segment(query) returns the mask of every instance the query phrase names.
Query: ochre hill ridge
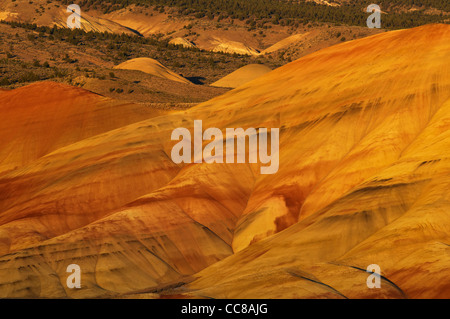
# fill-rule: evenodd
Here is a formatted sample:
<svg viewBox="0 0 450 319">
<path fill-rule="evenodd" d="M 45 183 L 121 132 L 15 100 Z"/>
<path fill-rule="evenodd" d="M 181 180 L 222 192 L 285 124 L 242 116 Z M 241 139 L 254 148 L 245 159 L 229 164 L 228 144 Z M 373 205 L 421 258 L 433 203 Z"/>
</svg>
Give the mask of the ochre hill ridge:
<svg viewBox="0 0 450 319">
<path fill-rule="evenodd" d="M 240 68 L 231 73 L 210 85 L 212 86 L 221 87 L 236 88 L 267 73 L 271 71 L 270 67 L 260 64 L 251 64 Z"/>
<path fill-rule="evenodd" d="M 191 83 L 190 81 L 172 71 L 157 61 L 151 58 L 141 57 L 142 58 L 137 58 L 129 60 L 118 65 L 113 68 L 120 69 L 137 70 L 159 77 L 187 84 Z"/>
<path fill-rule="evenodd" d="M 53 82 L 41 82 L 13 90 L 0 91 L 0 112 L 2 116 L 0 123 L 0 133 L 2 137 L 0 141 L 0 172 L 19 167 L 61 147 L 113 129 L 159 115 L 160 112 L 139 105 L 111 100 L 83 89 Z"/>
<path fill-rule="evenodd" d="M 16 170 L 3 174 L 0 179 L 0 251 L 0 297 L 94 297 L 139 292 L 145 297 L 156 297 L 160 294 L 200 297 L 366 298 L 373 297 L 404 298 L 449 297 L 450 229 L 448 192 L 450 163 L 447 157 L 450 146 L 448 128 L 450 121 L 450 25 L 431 25 L 413 29 L 385 33 L 324 49 L 273 71 L 221 96 L 185 111 L 152 118 L 100 134 L 58 149 Z M 280 128 L 280 168 L 275 175 L 260 175 L 258 164 L 174 164 L 170 158 L 172 130 L 178 127 L 192 128 L 193 120 L 203 120 L 203 128 L 252 127 Z M 83 271 L 83 289 L 68 289 L 65 284 L 67 264 L 78 263 Z M 382 276 L 382 289 L 367 289 L 367 265 L 380 264 Z M 161 291 L 163 286 L 178 287 Z"/>
</svg>

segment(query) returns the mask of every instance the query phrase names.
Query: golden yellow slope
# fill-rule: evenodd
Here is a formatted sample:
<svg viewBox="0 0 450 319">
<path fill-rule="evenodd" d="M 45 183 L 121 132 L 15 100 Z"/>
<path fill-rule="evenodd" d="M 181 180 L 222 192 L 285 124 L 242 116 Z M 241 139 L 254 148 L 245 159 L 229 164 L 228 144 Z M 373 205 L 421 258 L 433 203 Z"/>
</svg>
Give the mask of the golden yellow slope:
<svg viewBox="0 0 450 319">
<path fill-rule="evenodd" d="M 253 83 L 239 94 L 270 91 L 268 83 L 283 79 L 285 89 L 275 103 L 265 102 L 280 112 L 280 120 L 285 129 L 280 161 L 283 172 L 258 180 L 234 236 L 233 247 L 238 253 L 200 272 L 197 280 L 180 290 L 191 296 L 255 298 L 314 298 L 318 297 L 355 298 L 389 297 L 398 298 L 448 298 L 450 290 L 449 276 L 450 252 L 450 219 L 448 213 L 449 161 L 446 155 L 450 150 L 449 120 L 450 112 L 450 69 L 446 58 L 450 51 L 450 26 L 434 25 L 410 30 L 391 32 L 327 49 L 294 62 Z M 367 289 L 366 282 L 368 274 L 365 270 L 371 263 L 380 265 L 382 273 L 382 289 Z M 300 223 L 247 248 L 251 243 L 262 239 L 296 222 Z"/>
<path fill-rule="evenodd" d="M 448 214 L 449 163 L 446 155 L 449 149 L 450 68 L 446 59 L 450 52 L 450 25 L 431 25 L 413 29 L 386 33 L 322 50 L 271 72 L 226 94 L 186 111 L 150 119 L 102 134 L 62 148 L 0 179 L 1 195 L 0 232 L 3 255 L 0 259 L 0 297 L 32 296 L 79 297 L 112 295 L 142 290 L 153 293 L 170 284 L 181 288 L 165 292 L 198 297 L 327 297 L 331 298 L 358 297 L 448 297 L 450 224 Z M 260 175 L 258 164 L 218 164 L 174 165 L 168 155 L 175 143 L 169 140 L 172 130 L 178 127 L 192 128 L 193 120 L 203 120 L 203 127 L 280 127 L 280 169 L 275 175 Z M 66 268 L 69 263 L 80 263 L 85 275 L 82 290 L 65 288 Z M 365 268 L 372 263 L 380 264 L 383 277 L 381 290 L 367 289 Z"/>
<path fill-rule="evenodd" d="M 166 34 L 170 32 L 181 30 L 191 22 L 187 19 L 173 19 L 169 13 L 158 13 L 151 9 L 144 10 L 132 4 L 125 8 L 101 15 L 107 19 L 137 31 L 144 36 L 147 36 L 160 33 L 162 34 Z"/>
</svg>

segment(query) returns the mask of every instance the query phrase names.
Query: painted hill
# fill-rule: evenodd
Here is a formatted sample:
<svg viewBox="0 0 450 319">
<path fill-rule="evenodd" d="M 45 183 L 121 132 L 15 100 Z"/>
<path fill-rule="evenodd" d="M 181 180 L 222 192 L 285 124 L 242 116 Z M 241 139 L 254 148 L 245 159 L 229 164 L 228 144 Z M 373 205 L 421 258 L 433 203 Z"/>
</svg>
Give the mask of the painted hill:
<svg viewBox="0 0 450 319">
<path fill-rule="evenodd" d="M 229 53 L 233 54 L 233 53 L 245 55 L 252 55 L 254 56 L 259 54 L 259 51 L 253 48 L 248 46 L 241 42 L 237 41 L 233 41 L 226 39 L 217 37 L 213 37 L 215 38 L 210 42 L 214 45 L 213 52 L 222 52 Z"/>
<path fill-rule="evenodd" d="M 67 13 L 67 4 L 66 6 L 56 3 L 51 3 L 45 0 L 38 0 L 30 1 L 20 0 L 14 1 L 0 0 L 0 20 L 34 23 L 38 25 L 49 26 L 56 25 L 65 28 L 67 27 L 67 19 L 71 13 Z M 108 32 L 121 34 L 123 33 L 132 35 L 137 33 L 136 31 L 106 18 L 100 17 L 94 14 L 83 12 L 80 19 L 81 28 L 86 31 Z"/>
<path fill-rule="evenodd" d="M 118 65 L 113 68 L 117 69 L 138 70 L 155 76 L 167 79 L 174 81 L 190 84 L 191 82 L 181 76 L 170 70 L 154 59 L 141 57 L 143 58 L 137 58 L 129 60 Z"/>
<path fill-rule="evenodd" d="M 260 54 L 267 54 L 272 53 L 290 46 L 291 45 L 298 42 L 310 33 L 304 33 L 302 34 L 295 34 L 288 37 L 282 40 L 277 42 L 268 48 L 262 51 Z"/>
<path fill-rule="evenodd" d="M 450 67 L 446 58 L 450 53 L 450 25 L 430 25 L 413 29 L 385 33 L 321 50 L 275 70 L 223 95 L 188 110 L 147 119 L 70 144 L 0 177 L 0 297 L 114 297 L 124 293 L 153 298 L 162 295 L 173 297 L 310 298 L 449 298 L 450 255 L 449 184 Z M 172 130 L 179 127 L 192 128 L 193 120 L 203 120 L 203 128 L 256 127 L 280 128 L 280 167 L 275 175 L 259 175 L 259 164 L 174 164 L 169 155 L 175 142 L 170 139 Z M 68 289 L 65 285 L 67 264 L 78 263 L 83 270 L 82 289 Z M 378 263 L 382 272 L 381 289 L 368 289 L 366 267 Z M 21 144 L 15 147 L 16 153 L 29 145 Z"/>
<path fill-rule="evenodd" d="M 169 41 L 170 44 L 178 45 L 182 45 L 184 47 L 189 48 L 193 48 L 196 46 L 193 43 L 186 39 L 184 38 L 178 37 Z"/>
<path fill-rule="evenodd" d="M 175 31 L 182 30 L 184 26 L 188 25 L 190 21 L 183 19 L 178 19 L 174 18 L 168 13 L 162 13 L 154 11 L 153 8 L 143 9 L 132 4 L 124 8 L 110 12 L 101 16 L 104 18 L 113 21 L 119 24 L 130 28 L 137 31 L 142 35 L 147 36 L 160 33 L 163 34 L 169 33 Z"/>
<path fill-rule="evenodd" d="M 260 117 L 265 110 L 279 113 L 279 123 L 286 132 L 281 140 L 280 170 L 277 174 L 258 179 L 234 233 L 233 248 L 235 254 L 197 274 L 195 281 L 178 290 L 189 296 L 220 298 L 405 298 L 450 298 L 449 289 L 450 235 L 448 208 L 449 162 L 446 155 L 450 149 L 449 123 L 450 109 L 450 86 L 449 67 L 443 58 L 450 50 L 450 27 L 446 25 L 432 25 L 414 29 L 387 33 L 325 49 L 274 71 L 213 103 L 232 109 L 243 118 Z M 382 289 L 368 289 L 366 267 L 372 264 L 381 265 Z M 277 91 L 275 83 L 283 83 L 283 89 Z"/>
<path fill-rule="evenodd" d="M 104 132 L 157 115 L 156 111 L 138 105 L 111 100 L 83 89 L 52 82 L 41 82 L 13 90 L 0 90 L 0 113 L 4 120 L 0 121 L 0 133 L 3 137 L 0 141 L 0 172 L 22 166 L 59 148 Z"/>
<path fill-rule="evenodd" d="M 221 87 L 236 88 L 261 76 L 273 70 L 268 67 L 261 64 L 250 64 L 238 69 L 230 74 L 219 80 L 210 85 L 212 86 Z"/>
</svg>

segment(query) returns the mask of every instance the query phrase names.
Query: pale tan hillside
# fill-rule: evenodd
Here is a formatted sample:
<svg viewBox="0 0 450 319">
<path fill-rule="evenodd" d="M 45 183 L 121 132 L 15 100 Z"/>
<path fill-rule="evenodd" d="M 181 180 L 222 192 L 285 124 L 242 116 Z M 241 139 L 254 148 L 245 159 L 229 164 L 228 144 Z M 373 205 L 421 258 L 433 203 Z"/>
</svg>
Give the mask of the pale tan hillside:
<svg viewBox="0 0 450 319">
<path fill-rule="evenodd" d="M 169 18 L 169 14 L 165 13 L 160 13 L 153 10 L 153 8 L 144 9 L 131 5 L 129 7 L 111 12 L 101 16 L 104 18 L 115 22 L 132 29 L 137 30 L 141 35 L 147 36 L 160 33 L 163 34 L 179 30 L 191 23 L 186 19 L 179 19 Z"/>
<path fill-rule="evenodd" d="M 284 39 L 274 44 L 268 48 L 260 52 L 260 54 L 268 54 L 285 48 L 288 47 L 293 44 L 297 43 L 309 33 L 305 33 L 303 34 L 295 34 Z"/>
<path fill-rule="evenodd" d="M 196 46 L 193 43 L 184 38 L 178 37 L 169 41 L 170 44 L 178 45 L 182 45 L 184 47 L 189 48 L 193 48 Z"/>
<path fill-rule="evenodd" d="M 129 60 L 118 65 L 113 68 L 120 69 L 133 70 L 137 70 L 156 76 L 174 81 L 185 83 L 191 83 L 190 81 L 170 70 L 154 59 L 141 57 L 143 58 L 137 58 Z"/>
<path fill-rule="evenodd" d="M 68 17 L 73 13 L 67 12 L 67 7 L 58 2 L 49 2 L 45 0 L 18 0 L 14 1 L 4 0 L 0 0 L 0 20 L 11 21 L 17 21 L 31 23 L 35 23 L 38 25 L 50 26 L 55 25 L 66 28 Z M 86 31 L 110 32 L 115 33 L 136 34 L 135 31 L 116 22 L 100 16 L 95 12 L 81 12 L 81 28 Z"/>
<path fill-rule="evenodd" d="M 260 54 L 258 50 L 248 46 L 241 42 L 228 40 L 223 38 L 215 37 L 212 43 L 214 45 L 213 52 L 221 52 L 233 54 L 234 53 L 245 55 L 256 55 Z"/>
</svg>

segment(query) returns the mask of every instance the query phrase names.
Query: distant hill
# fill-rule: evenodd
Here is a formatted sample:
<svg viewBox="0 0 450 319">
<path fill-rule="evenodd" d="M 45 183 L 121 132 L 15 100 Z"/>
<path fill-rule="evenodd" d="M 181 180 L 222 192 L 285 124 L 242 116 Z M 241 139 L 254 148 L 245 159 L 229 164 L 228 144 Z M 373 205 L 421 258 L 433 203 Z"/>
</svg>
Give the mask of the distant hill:
<svg viewBox="0 0 450 319">
<path fill-rule="evenodd" d="M 130 1 L 120 0 L 110 0 L 106 2 L 95 0 L 89 3 L 89 7 L 101 8 L 105 13 L 121 9 L 130 3 L 140 6 L 156 6 L 160 12 L 164 12 L 166 6 L 177 8 L 179 14 L 192 16 L 198 19 L 206 18 L 211 19 L 217 18 L 222 19 L 228 18 L 240 20 L 255 20 L 259 23 L 263 20 L 276 24 L 293 25 L 297 22 L 301 23 L 320 22 L 328 22 L 351 25 L 365 25 L 367 14 L 364 9 L 373 1 L 346 0 L 328 1 L 311 1 L 247 0 L 230 0 L 226 1 L 216 0 L 134 0 Z M 395 29 L 412 27 L 429 23 L 446 21 L 448 16 L 441 17 L 439 12 L 423 11 L 429 9 L 434 9 L 446 13 L 450 12 L 450 5 L 448 1 L 434 0 L 424 0 L 420 1 L 408 0 L 395 1 L 391 0 L 377 2 L 389 14 L 384 17 L 384 27 Z M 68 0 L 64 0 L 63 3 L 68 3 Z M 420 10 L 409 10 L 415 8 Z"/>
<path fill-rule="evenodd" d="M 251 64 L 238 69 L 230 74 L 219 80 L 210 85 L 212 86 L 221 87 L 235 88 L 240 86 L 261 76 L 273 70 L 268 67 L 263 65 L 257 64 Z"/>
<path fill-rule="evenodd" d="M 192 82 L 175 73 L 157 61 L 151 58 L 141 57 L 142 58 L 137 58 L 126 61 L 114 67 L 116 69 L 136 70 L 140 71 L 163 78 L 169 79 L 170 80 L 184 83 L 188 84 Z"/>
</svg>

